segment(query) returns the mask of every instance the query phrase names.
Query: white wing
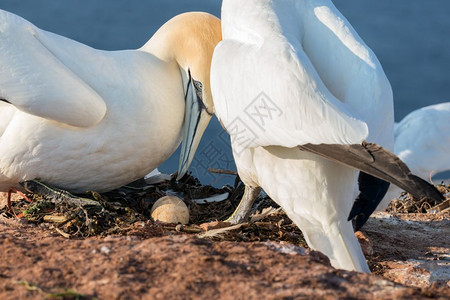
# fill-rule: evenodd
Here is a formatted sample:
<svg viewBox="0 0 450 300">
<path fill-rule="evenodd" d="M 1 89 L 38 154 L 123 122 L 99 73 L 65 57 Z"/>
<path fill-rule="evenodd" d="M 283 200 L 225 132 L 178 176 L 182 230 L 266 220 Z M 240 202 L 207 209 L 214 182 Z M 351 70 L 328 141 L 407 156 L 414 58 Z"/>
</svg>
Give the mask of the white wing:
<svg viewBox="0 0 450 300">
<path fill-rule="evenodd" d="M 291 110 L 297 106 L 302 113 L 284 112 L 286 118 L 291 113 L 292 121 L 304 124 L 309 122 L 316 138 L 327 142 L 327 135 L 335 135 L 342 129 L 342 135 L 347 137 L 347 143 L 354 139 L 348 134 L 353 131 L 337 127 L 342 125 L 343 118 L 328 115 L 328 125 L 323 124 L 317 137 L 317 117 L 325 116 L 327 109 L 322 109 L 322 105 L 341 115 L 343 114 L 352 119 L 356 117 L 364 121 L 370 129 L 370 141 L 378 143 L 390 149 L 393 145 L 393 99 L 391 87 L 376 56 L 358 35 L 351 25 L 329 0 L 280 1 L 266 0 L 250 0 L 243 2 L 229 0 L 223 2 L 222 13 L 223 37 L 224 41 L 217 49 L 213 66 L 213 84 L 218 88 L 216 98 L 225 96 L 222 90 L 237 89 L 232 83 L 238 79 L 233 77 L 228 82 L 214 83 L 226 77 L 230 72 L 235 72 L 232 76 L 241 78 L 248 83 L 237 93 L 246 93 L 255 85 L 259 91 L 268 94 L 271 87 L 281 87 L 283 91 L 273 91 L 276 95 L 268 95 L 274 102 L 279 101 L 279 108 Z M 235 101 L 247 103 L 258 96 L 258 90 L 249 95 L 233 95 L 234 100 L 226 99 L 217 104 L 219 115 L 225 111 L 221 106 Z M 297 103 L 293 103 L 291 98 L 300 95 L 307 95 Z M 226 115 L 229 123 L 234 121 L 235 115 Z M 233 110 L 239 110 L 240 103 L 231 104 Z M 314 101 L 321 100 L 315 104 L 308 103 L 308 99 Z M 358 129 L 349 123 L 355 133 Z M 265 137 L 269 136 L 268 131 L 263 131 Z M 290 98 L 281 101 L 277 97 Z M 226 94 L 236 92 L 227 90 Z M 338 142 L 334 136 L 331 141 Z M 219 116 L 225 124 L 224 117 Z M 238 82 L 237 86 L 244 86 Z"/>
<path fill-rule="evenodd" d="M 252 147 L 274 145 L 293 147 L 303 144 L 350 144 L 361 143 L 368 135 L 367 125 L 347 106 L 332 95 L 321 80 L 308 57 L 299 44 L 292 48 L 289 43 L 256 45 L 242 43 L 238 41 L 225 40 L 216 48 L 213 59 L 211 83 L 216 113 L 230 134 L 234 145 L 239 144 L 243 147 Z"/>
<path fill-rule="evenodd" d="M 224 41 L 216 49 L 213 60 L 212 73 L 212 82 L 213 96 L 217 114 L 231 135 L 238 134 L 235 138 L 244 139 L 249 142 L 248 147 L 275 145 L 290 147 L 310 143 L 346 144 L 359 143 L 368 136 L 368 130 L 366 124 L 360 120 L 342 103 L 331 94 L 320 79 L 302 48 L 296 49 L 285 48 L 283 52 L 271 51 L 273 49 L 260 49 L 251 45 L 243 45 L 238 42 Z M 224 74 L 242 74 L 242 76 L 224 76 Z"/>
<path fill-rule="evenodd" d="M 0 137 L 1 137 L 6 129 L 12 118 L 14 114 L 15 109 L 12 106 L 2 102 L 0 102 Z"/>
<path fill-rule="evenodd" d="M 103 99 L 81 78 L 65 65 L 64 56 L 69 56 L 71 47 L 87 47 L 81 44 L 41 30 L 22 18 L 7 12 L 0 10 L 0 99 L 5 99 L 18 109 L 33 115 L 78 127 L 88 127 L 97 124 L 104 116 L 106 112 L 106 105 Z"/>
<path fill-rule="evenodd" d="M 329 0 L 308 0 L 306 1 L 296 1 L 297 14 L 302 24 L 301 41 L 304 49 L 323 82 L 333 95 L 350 106 L 357 111 L 369 127 L 370 134 L 368 139 L 390 149 L 393 147 L 393 128 L 394 118 L 392 89 L 380 63 L 374 53 L 364 42 L 346 19 Z M 294 36 L 288 36 L 288 40 L 295 40 Z M 282 24 L 284 32 L 287 25 Z"/>
</svg>

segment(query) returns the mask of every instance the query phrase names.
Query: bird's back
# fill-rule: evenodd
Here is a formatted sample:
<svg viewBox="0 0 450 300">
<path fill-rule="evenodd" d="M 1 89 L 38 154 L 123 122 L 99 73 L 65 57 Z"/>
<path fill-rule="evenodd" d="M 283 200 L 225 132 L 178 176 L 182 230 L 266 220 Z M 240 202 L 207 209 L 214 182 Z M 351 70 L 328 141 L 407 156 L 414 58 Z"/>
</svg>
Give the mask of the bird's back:
<svg viewBox="0 0 450 300">
<path fill-rule="evenodd" d="M 309 0 L 307 1 L 295 1 L 297 13 L 302 21 L 303 30 L 302 45 L 304 49 L 326 87 L 336 98 L 352 107 L 369 126 L 369 135 L 368 140 L 378 143 L 388 148 L 393 148 L 393 96 L 390 84 L 377 57 L 357 33 L 347 20 L 329 0 Z"/>
<path fill-rule="evenodd" d="M 422 108 L 413 112 L 408 115 L 396 126 L 395 135 L 395 153 L 408 164 L 412 172 L 425 179 L 428 179 L 431 173 L 437 173 L 450 170 L 450 156 L 448 153 L 450 145 L 450 135 L 449 131 L 450 125 L 450 102 L 447 102 Z"/>
<path fill-rule="evenodd" d="M 175 149 L 179 143 L 184 111 L 184 92 L 179 69 L 162 61 L 150 53 L 138 50 L 114 51 L 98 50 L 61 36 L 40 29 L 16 15 L 0 10 L 0 98 L 9 102 L 0 101 L 0 191 L 20 181 L 38 178 L 71 191 L 85 191 L 85 189 L 108 190 L 139 178 L 162 163 Z"/>
<path fill-rule="evenodd" d="M 227 43 L 230 45 L 225 51 L 240 47 L 246 58 L 252 60 L 253 68 L 258 70 L 259 77 L 268 77 L 268 81 L 259 85 L 269 87 L 273 85 L 282 86 L 282 82 L 288 82 L 291 97 L 295 97 L 295 90 L 300 90 L 299 95 L 307 95 L 309 92 L 298 86 L 303 83 L 317 85 L 322 94 L 329 93 L 338 100 L 346 104 L 346 108 L 366 122 L 369 128 L 369 135 L 368 139 L 390 149 L 393 149 L 393 98 L 390 84 L 376 56 L 358 35 L 351 25 L 329 0 L 308 0 L 304 1 L 290 0 L 267 0 L 259 1 L 253 0 L 237 5 L 237 0 L 224 1 L 223 7 L 224 41 L 221 46 Z M 253 49 L 263 49 L 271 55 L 263 56 L 262 50 L 258 54 L 261 61 L 250 58 Z M 291 78 L 300 77 L 301 83 L 286 80 L 286 74 L 294 68 L 298 68 Z M 309 78 L 314 78 L 315 82 L 309 83 L 299 71 L 306 67 Z M 262 69 L 264 59 L 273 59 L 272 68 Z M 300 62 L 300 66 L 296 66 L 296 60 Z M 346 110 L 341 105 L 339 110 Z M 257 82 L 264 82 L 263 78 Z"/>
</svg>

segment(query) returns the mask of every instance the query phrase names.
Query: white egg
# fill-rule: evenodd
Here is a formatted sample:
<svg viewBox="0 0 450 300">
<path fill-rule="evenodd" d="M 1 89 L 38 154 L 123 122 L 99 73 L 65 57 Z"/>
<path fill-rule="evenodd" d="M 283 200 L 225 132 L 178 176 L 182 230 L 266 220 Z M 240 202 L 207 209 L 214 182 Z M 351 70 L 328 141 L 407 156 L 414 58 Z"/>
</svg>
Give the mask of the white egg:
<svg viewBox="0 0 450 300">
<path fill-rule="evenodd" d="M 179 198 L 175 196 L 165 196 L 156 201 L 152 208 L 151 212 L 151 216 L 153 220 L 167 223 L 171 223 L 176 224 L 180 223 L 184 225 L 188 224 L 190 215 L 189 213 L 189 209 L 183 201 Z"/>
</svg>

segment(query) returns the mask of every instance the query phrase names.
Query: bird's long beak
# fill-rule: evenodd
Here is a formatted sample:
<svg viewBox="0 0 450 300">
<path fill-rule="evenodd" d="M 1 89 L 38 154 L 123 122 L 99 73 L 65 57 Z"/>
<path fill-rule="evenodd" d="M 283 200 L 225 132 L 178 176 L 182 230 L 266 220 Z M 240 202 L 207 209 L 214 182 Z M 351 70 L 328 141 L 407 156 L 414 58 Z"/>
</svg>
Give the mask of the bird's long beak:
<svg viewBox="0 0 450 300">
<path fill-rule="evenodd" d="M 181 179 L 186 173 L 193 159 L 195 153 L 201 140 L 201 138 L 211 119 L 212 115 L 206 108 L 202 98 L 202 92 L 197 85 L 199 83 L 192 79 L 190 79 L 186 95 L 185 121 L 184 124 L 184 138 L 183 138 L 179 164 L 177 180 Z"/>
</svg>

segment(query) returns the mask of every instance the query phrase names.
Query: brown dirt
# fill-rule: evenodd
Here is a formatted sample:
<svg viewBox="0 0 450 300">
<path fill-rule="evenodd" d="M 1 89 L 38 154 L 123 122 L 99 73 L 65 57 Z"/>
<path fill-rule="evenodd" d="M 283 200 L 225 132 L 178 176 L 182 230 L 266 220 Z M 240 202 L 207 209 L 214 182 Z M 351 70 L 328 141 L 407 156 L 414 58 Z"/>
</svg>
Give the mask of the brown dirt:
<svg viewBox="0 0 450 300">
<path fill-rule="evenodd" d="M 410 286 L 427 287 L 445 287 L 450 288 L 450 217 L 441 215 L 419 214 L 410 214 L 394 215 L 387 213 L 377 213 L 370 220 L 364 228 L 364 232 L 370 237 L 375 252 L 370 258 L 372 265 L 372 271 L 395 282 Z"/>
<path fill-rule="evenodd" d="M 307 251 L 303 248 L 277 242 L 238 243 L 226 241 L 218 242 L 187 235 L 172 235 L 144 239 L 134 236 L 111 236 L 104 238 L 93 238 L 68 240 L 56 234 L 16 220 L 0 220 L 0 252 L 2 256 L 0 263 L 0 299 L 35 299 L 48 297 L 52 294 L 64 295 L 69 299 L 68 289 L 84 295 L 86 300 L 94 296 L 100 299 L 189 299 L 198 298 L 211 299 L 215 298 L 228 299 L 287 299 L 312 297 L 326 299 L 342 298 L 383 299 L 395 298 L 399 299 L 422 298 L 440 295 L 442 299 L 450 294 L 449 290 L 423 290 L 399 285 L 375 275 L 361 274 L 333 269 L 321 254 Z M 152 229 L 141 223 L 143 231 Z"/>
<path fill-rule="evenodd" d="M 373 250 L 373 255 L 367 256 L 373 274 L 362 274 L 333 269 L 324 255 L 307 250 L 301 233 L 281 211 L 235 229 L 204 238 L 199 237 L 200 227 L 194 224 L 186 227 L 154 223 L 146 217 L 152 201 L 141 192 L 133 211 L 122 208 L 113 210 L 106 223 L 116 227 L 96 226 L 86 227 L 84 231 L 70 227 L 43 222 L 42 217 L 47 211 L 34 214 L 30 221 L 16 219 L 4 213 L 0 217 L 0 299 L 256 299 L 423 299 L 427 298 L 450 299 L 450 269 L 449 214 L 407 214 L 379 213 L 370 219 L 362 232 L 371 241 L 364 248 Z M 197 224 L 225 218 L 234 208 L 237 203 L 227 202 L 207 206 L 191 204 L 191 222 Z M 261 199 L 257 205 L 261 208 L 273 205 L 268 199 Z M 149 192 L 156 198 L 165 193 L 157 189 Z M 15 201 L 15 205 L 21 210 L 25 209 L 23 201 Z M 121 197 L 128 197 L 127 193 L 120 192 Z M 56 215 L 65 216 L 60 210 Z"/>
</svg>

